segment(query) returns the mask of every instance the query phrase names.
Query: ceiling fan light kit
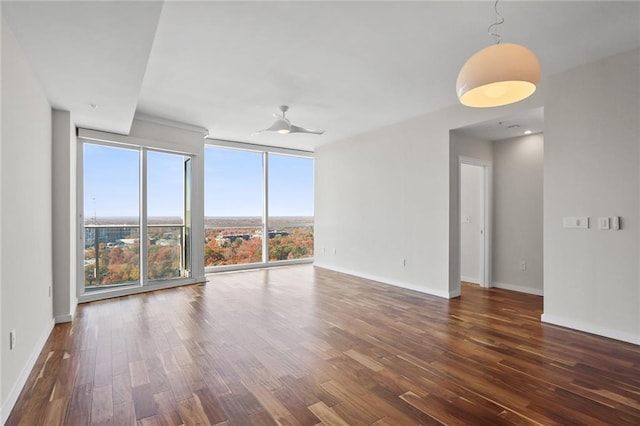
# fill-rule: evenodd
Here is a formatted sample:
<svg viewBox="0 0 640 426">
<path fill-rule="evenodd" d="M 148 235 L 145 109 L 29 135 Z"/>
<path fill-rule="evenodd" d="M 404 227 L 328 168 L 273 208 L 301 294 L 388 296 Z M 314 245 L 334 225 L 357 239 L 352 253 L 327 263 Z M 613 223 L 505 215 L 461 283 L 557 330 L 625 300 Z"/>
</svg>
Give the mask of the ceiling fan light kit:
<svg viewBox="0 0 640 426">
<path fill-rule="evenodd" d="M 466 61 L 459 73 L 456 84 L 456 90 L 459 101 L 466 106 L 480 108 L 507 105 L 523 100 L 533 94 L 540 79 L 540 64 L 535 54 L 530 50 L 522 45 L 510 43 L 500 44 L 501 39 L 499 35 L 491 30 L 503 23 L 504 19 L 497 12 L 497 0 L 494 6 L 496 13 L 496 22 L 489 27 L 489 34 L 497 38 L 497 43 L 479 51 Z"/>
<path fill-rule="evenodd" d="M 286 118 L 286 113 L 289 109 L 288 105 L 283 105 L 279 108 L 282 114 L 282 115 L 274 113 L 273 115 L 276 120 L 269 128 L 257 132 L 255 133 L 270 132 L 276 132 L 280 134 L 303 133 L 310 134 L 321 135 L 326 131 L 322 130 L 317 130 L 305 128 L 291 124 L 290 120 Z"/>
</svg>

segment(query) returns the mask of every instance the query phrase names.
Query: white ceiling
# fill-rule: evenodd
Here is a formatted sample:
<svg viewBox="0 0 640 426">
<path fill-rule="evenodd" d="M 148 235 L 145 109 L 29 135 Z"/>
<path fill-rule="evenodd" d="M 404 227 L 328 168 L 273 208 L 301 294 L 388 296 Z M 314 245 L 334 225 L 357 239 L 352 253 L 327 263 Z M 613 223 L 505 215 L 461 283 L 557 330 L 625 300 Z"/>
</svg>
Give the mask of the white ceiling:
<svg viewBox="0 0 640 426">
<path fill-rule="evenodd" d="M 485 29 L 494 20 L 492 1 L 455 2 L 315 2 L 301 1 L 279 2 L 122 2 L 2 2 L 2 12 L 38 75 L 55 107 L 72 110 L 78 126 L 127 133 L 135 110 L 140 113 L 205 127 L 214 138 L 309 150 L 315 147 L 456 104 L 455 81 L 460 66 L 476 51 L 492 42 Z M 502 2 L 499 8 L 506 21 L 499 29 L 504 41 L 524 44 L 538 55 L 543 69 L 542 82 L 550 74 L 640 46 L 640 2 L 509 2 Z M 289 118 L 296 125 L 327 130 L 323 136 L 266 134 L 252 135 L 256 131 L 268 127 L 280 104 L 290 105 Z"/>
<path fill-rule="evenodd" d="M 544 132 L 544 107 L 540 107 L 487 121 L 476 123 L 457 129 L 452 129 L 457 133 L 476 138 L 489 141 L 497 141 L 522 136 L 526 134 L 534 134 Z"/>
<path fill-rule="evenodd" d="M 18 2 L 2 1 L 2 15 L 17 38 L 42 84 L 53 107 L 71 111 L 77 123 L 83 127 L 120 133 L 128 133 L 138 103 L 140 89 L 162 7 L 160 2 Z M 98 106 L 94 111 L 92 104 Z"/>
</svg>

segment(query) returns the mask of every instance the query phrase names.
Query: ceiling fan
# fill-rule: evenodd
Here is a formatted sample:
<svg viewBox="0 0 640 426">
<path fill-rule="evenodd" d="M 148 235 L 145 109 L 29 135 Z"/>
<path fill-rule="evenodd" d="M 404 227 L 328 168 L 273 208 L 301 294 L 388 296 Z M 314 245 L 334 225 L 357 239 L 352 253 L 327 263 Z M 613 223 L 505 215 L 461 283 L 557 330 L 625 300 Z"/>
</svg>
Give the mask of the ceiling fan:
<svg viewBox="0 0 640 426">
<path fill-rule="evenodd" d="M 295 125 L 291 124 L 290 120 L 286 118 L 286 113 L 289 108 L 286 104 L 279 107 L 279 108 L 282 113 L 282 115 L 275 113 L 273 115 L 276 120 L 269 128 L 257 132 L 255 134 L 269 131 L 270 132 L 277 132 L 281 134 L 300 133 L 305 133 L 310 134 L 321 135 L 326 131 L 322 130 L 317 130 L 300 127 Z"/>
</svg>

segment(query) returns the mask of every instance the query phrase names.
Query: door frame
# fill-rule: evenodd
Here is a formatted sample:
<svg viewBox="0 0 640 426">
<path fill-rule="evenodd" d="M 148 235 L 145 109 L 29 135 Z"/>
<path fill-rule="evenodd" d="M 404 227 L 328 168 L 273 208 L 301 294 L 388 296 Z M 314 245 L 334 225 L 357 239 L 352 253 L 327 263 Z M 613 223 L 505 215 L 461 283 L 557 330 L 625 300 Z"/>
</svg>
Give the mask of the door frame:
<svg viewBox="0 0 640 426">
<path fill-rule="evenodd" d="M 483 191 L 484 217 L 483 224 L 484 236 L 483 253 L 481 253 L 483 260 L 481 264 L 483 271 L 480 278 L 481 282 L 481 287 L 489 288 L 493 286 L 492 277 L 492 213 L 492 162 L 465 156 L 458 156 L 458 198 L 457 219 L 459 228 L 458 237 L 458 253 L 459 257 L 458 268 L 458 281 L 460 281 L 461 247 L 462 234 L 460 225 L 461 221 L 461 194 L 462 166 L 463 164 L 481 167 L 483 171 Z"/>
</svg>

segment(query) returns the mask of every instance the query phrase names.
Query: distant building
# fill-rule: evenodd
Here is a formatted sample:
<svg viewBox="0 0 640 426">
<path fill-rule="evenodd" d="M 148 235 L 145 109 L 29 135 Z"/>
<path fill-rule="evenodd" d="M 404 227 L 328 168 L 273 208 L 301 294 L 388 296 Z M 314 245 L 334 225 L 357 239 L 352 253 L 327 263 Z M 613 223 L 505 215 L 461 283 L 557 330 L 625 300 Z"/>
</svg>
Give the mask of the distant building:
<svg viewBox="0 0 640 426">
<path fill-rule="evenodd" d="M 107 244 L 112 242 L 112 245 L 118 245 L 123 244 L 124 240 L 139 239 L 139 232 L 138 227 L 116 226 L 118 227 L 85 227 L 85 248 L 94 246 L 96 242 L 96 235 L 97 233 L 98 242 Z"/>
</svg>

